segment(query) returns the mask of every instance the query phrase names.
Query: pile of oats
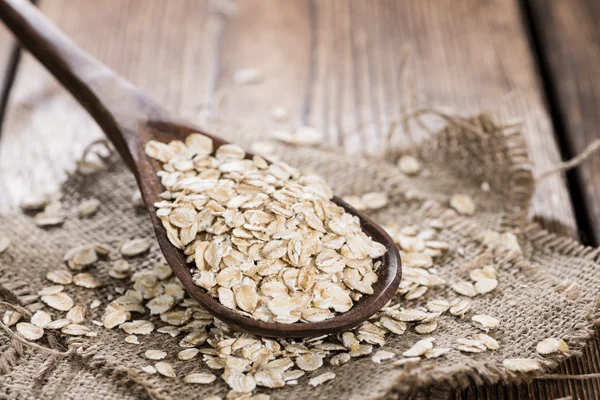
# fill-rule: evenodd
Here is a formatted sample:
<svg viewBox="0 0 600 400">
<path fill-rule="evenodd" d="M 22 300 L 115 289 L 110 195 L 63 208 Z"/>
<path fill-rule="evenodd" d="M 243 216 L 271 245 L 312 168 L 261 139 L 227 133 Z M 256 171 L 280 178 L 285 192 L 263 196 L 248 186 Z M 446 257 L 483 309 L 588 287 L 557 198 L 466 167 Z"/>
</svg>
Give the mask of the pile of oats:
<svg viewBox="0 0 600 400">
<path fill-rule="evenodd" d="M 145 146 L 146 154 L 162 163 L 162 170 L 158 174 L 166 191 L 161 194 L 164 200 L 154 204 L 171 243 L 185 252 L 195 282 L 223 305 L 245 316 L 266 322 L 289 323 L 322 321 L 348 311 L 365 294 L 372 294 L 380 261 L 374 261 L 385 253 L 385 246 L 374 241 L 361 230 L 359 219 L 331 201 L 333 194 L 325 182 L 317 176 L 301 175 L 299 171 L 282 162 L 268 163 L 260 155 L 249 159 L 241 147 L 229 144 L 214 149 L 212 139 L 200 134 L 191 134 L 185 140 L 166 143 L 151 141 Z M 388 201 L 385 195 L 373 195 L 369 202 L 381 207 Z"/>
</svg>

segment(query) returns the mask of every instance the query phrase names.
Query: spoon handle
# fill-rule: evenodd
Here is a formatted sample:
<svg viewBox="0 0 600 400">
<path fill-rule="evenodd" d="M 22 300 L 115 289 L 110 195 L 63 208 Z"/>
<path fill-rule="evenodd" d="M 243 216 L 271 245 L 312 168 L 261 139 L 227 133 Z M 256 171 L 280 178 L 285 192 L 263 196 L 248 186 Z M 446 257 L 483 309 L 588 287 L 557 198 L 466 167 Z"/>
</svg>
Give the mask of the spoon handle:
<svg viewBox="0 0 600 400">
<path fill-rule="evenodd" d="M 137 134 L 139 126 L 151 120 L 176 121 L 174 117 L 139 91 L 128 81 L 115 73 L 99 61 L 81 49 L 29 2 L 24 0 L 0 0 L 0 18 L 19 40 L 62 84 L 90 114 L 101 127 L 130 168 L 135 172 L 135 166 L 143 144 Z"/>
</svg>

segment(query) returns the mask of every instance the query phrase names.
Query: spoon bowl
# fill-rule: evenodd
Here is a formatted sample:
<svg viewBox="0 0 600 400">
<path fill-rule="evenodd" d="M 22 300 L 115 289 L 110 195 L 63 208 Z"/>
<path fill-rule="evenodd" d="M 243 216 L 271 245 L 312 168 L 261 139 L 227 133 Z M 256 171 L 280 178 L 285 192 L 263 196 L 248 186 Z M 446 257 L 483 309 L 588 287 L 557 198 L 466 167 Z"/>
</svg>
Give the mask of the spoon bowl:
<svg viewBox="0 0 600 400">
<path fill-rule="evenodd" d="M 347 212 L 358 217 L 363 231 L 373 239 L 386 247 L 386 253 L 380 258 L 381 264 L 377 271 L 378 281 L 373 285 L 374 293 L 358 300 L 349 311 L 320 322 L 308 323 L 301 322 L 290 324 L 264 322 L 244 316 L 222 305 L 219 301 L 193 282 L 191 273 L 183 252 L 169 242 L 166 231 L 157 215 L 153 204 L 162 200 L 160 194 L 164 189 L 157 174 L 161 169 L 161 164 L 144 153 L 144 145 L 151 140 L 167 143 L 173 140 L 184 140 L 190 133 L 200 133 L 212 139 L 215 149 L 227 142 L 169 113 L 138 90 L 133 85 L 79 48 L 32 5 L 23 0 L 0 0 L 0 18 L 31 53 L 48 69 L 91 115 L 104 131 L 135 176 L 147 208 L 161 249 L 169 265 L 188 293 L 217 318 L 238 329 L 249 333 L 272 337 L 307 337 L 343 331 L 351 328 L 366 320 L 379 310 L 394 296 L 401 280 L 401 262 L 397 247 L 387 233 L 370 219 L 337 197 L 332 200 Z"/>
</svg>

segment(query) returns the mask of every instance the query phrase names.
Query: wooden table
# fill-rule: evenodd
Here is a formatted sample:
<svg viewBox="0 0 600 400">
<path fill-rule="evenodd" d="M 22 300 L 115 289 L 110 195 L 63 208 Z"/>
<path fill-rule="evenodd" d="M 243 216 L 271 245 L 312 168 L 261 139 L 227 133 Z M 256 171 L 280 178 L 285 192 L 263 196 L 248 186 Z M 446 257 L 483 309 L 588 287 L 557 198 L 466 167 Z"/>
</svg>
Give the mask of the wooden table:
<svg viewBox="0 0 600 400">
<path fill-rule="evenodd" d="M 600 28 L 600 3 L 594 0 L 358 0 L 242 0 L 236 1 L 168 0 L 38 0 L 39 8 L 82 46 L 173 111 L 197 121 L 214 112 L 214 100 L 226 90 L 228 95 L 219 109 L 221 115 L 245 121 L 269 120 L 272 106 L 282 106 L 291 111 L 293 125 L 313 125 L 325 133 L 327 142 L 351 153 L 375 153 L 381 151 L 387 121 L 397 119 L 415 93 L 425 98 L 429 105 L 448 106 L 464 114 L 495 108 L 503 118 L 521 117 L 538 173 L 577 153 L 598 136 L 600 97 Z M 14 41 L 2 26 L 0 32 L 0 99 L 7 99 L 5 113 L 0 112 L 0 210 L 11 209 L 29 190 L 54 190 L 87 144 L 103 135 L 87 115 L 27 53 L 19 60 Z M 600 237 L 600 169 L 600 155 L 595 155 L 577 171 L 548 178 L 538 187 L 532 210 L 534 218 L 549 229 L 597 245 Z M 527 385 L 489 385 L 450 394 L 455 399 L 522 398 L 550 399 L 568 396 L 584 400 L 600 397 L 600 380 L 561 380 L 539 380 Z M 600 341 L 595 339 L 580 358 L 569 359 L 558 370 L 565 375 L 600 372 Z M 259 90 L 255 86 L 231 87 L 232 73 L 243 67 L 258 67 L 266 77 Z M 354 127 L 366 122 L 368 136 L 356 135 Z"/>
</svg>

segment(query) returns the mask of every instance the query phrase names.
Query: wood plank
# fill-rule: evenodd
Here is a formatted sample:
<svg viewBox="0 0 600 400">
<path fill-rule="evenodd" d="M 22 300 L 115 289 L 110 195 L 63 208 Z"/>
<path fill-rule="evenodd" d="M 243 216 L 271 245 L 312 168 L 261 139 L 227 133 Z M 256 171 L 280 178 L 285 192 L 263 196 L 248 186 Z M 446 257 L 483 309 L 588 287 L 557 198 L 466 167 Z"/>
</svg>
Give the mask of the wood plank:
<svg viewBox="0 0 600 400">
<path fill-rule="evenodd" d="M 0 127 L 3 111 L 1 108 L 6 88 L 7 82 L 10 78 L 7 74 L 10 68 L 11 62 L 14 56 L 14 49 L 15 43 L 12 36 L 4 26 L 5 25 L 0 24 Z"/>
<path fill-rule="evenodd" d="M 600 72 L 597 67 L 600 62 L 600 28 L 598 22 L 600 15 L 600 2 L 593 0 L 573 0 L 568 2 L 557 0 L 533 0 L 529 1 L 540 46 L 540 53 L 547 67 L 559 118 L 564 128 L 563 133 L 572 155 L 580 153 L 589 143 L 600 138 L 600 134 L 597 128 L 600 121 Z M 596 244 L 600 243 L 600 166 L 600 154 L 596 153 L 576 171 L 581 184 L 584 203 L 593 237 L 591 238 Z"/>
<path fill-rule="evenodd" d="M 176 8 L 165 1 L 149 2 L 142 0 L 121 1 L 101 0 L 90 8 L 85 0 L 66 1 L 42 0 L 39 5 L 42 11 L 85 49 L 125 76 L 165 106 L 184 115 L 199 114 L 208 102 L 214 90 L 218 59 L 216 52 L 222 30 L 224 18 L 215 6 L 206 1 L 202 2 L 191 0 L 178 2 Z M 101 137 L 102 133 L 82 109 L 30 55 L 26 54 L 17 75 L 5 122 L 5 132 L 0 141 L 0 203 L 4 209 L 19 202 L 23 195 L 30 191 L 53 192 L 65 175 L 65 171 L 72 169 L 75 161 L 90 142 Z"/>
</svg>

